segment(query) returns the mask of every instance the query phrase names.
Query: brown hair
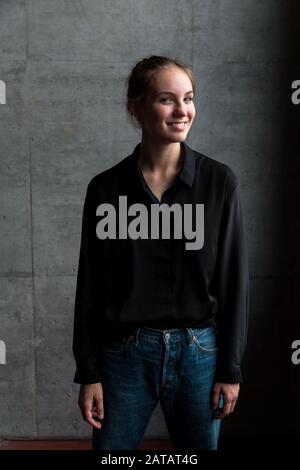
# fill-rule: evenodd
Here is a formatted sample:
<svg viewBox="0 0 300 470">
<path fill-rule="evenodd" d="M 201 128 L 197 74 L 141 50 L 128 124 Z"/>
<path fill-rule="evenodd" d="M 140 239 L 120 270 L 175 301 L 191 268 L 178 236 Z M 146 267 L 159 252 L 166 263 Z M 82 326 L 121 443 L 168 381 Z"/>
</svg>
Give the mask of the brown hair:
<svg viewBox="0 0 300 470">
<path fill-rule="evenodd" d="M 180 60 L 174 58 L 161 56 L 152 55 L 137 62 L 127 79 L 127 98 L 126 109 L 133 124 L 136 128 L 136 122 L 133 110 L 133 105 L 138 102 L 143 102 L 146 95 L 149 90 L 153 76 L 159 72 L 163 68 L 169 66 L 176 66 L 184 71 L 189 77 L 191 81 L 193 90 L 195 94 L 195 79 L 191 68 Z"/>
</svg>

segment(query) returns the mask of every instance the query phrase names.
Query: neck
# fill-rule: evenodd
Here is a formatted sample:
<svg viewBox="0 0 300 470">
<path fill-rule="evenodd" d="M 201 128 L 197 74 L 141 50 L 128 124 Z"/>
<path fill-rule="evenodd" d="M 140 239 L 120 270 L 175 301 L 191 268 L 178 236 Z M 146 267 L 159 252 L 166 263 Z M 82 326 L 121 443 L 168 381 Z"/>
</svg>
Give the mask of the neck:
<svg viewBox="0 0 300 470">
<path fill-rule="evenodd" d="M 139 164 L 142 170 L 154 173 L 169 173 L 178 172 L 181 167 L 184 149 L 180 142 L 170 143 L 153 142 L 143 137 L 140 145 Z"/>
</svg>

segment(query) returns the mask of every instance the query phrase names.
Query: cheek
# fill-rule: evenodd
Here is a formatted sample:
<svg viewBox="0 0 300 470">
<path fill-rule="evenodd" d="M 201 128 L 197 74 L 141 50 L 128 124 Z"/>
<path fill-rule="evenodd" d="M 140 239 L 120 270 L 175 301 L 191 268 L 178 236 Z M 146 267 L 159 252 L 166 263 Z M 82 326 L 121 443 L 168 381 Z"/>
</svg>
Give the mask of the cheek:
<svg viewBox="0 0 300 470">
<path fill-rule="evenodd" d="M 157 123 L 159 123 L 159 121 L 166 120 L 168 120 L 167 119 L 169 115 L 170 114 L 166 108 L 167 107 L 159 107 L 154 110 L 153 116 Z"/>
<path fill-rule="evenodd" d="M 195 107 L 192 107 L 192 109 L 190 109 L 188 114 L 190 119 L 193 120 L 196 114 L 196 112 Z"/>
</svg>

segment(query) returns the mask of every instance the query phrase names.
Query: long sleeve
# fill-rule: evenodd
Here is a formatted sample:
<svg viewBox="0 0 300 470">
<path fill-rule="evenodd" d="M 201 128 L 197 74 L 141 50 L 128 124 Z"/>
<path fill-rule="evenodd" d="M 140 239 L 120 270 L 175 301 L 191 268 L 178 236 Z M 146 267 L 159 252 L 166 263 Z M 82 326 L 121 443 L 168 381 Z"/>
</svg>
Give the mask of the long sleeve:
<svg viewBox="0 0 300 470">
<path fill-rule="evenodd" d="M 216 317 L 216 322 L 218 341 L 217 365 L 215 378 L 216 382 L 231 383 L 242 382 L 241 365 L 243 355 L 246 347 L 249 311 L 249 284 L 248 261 L 245 244 L 242 211 L 238 185 L 236 176 L 230 171 L 231 188 L 225 199 L 224 206 L 220 228 L 216 269 L 212 285 L 212 289 L 217 299 L 218 305 L 218 311 Z"/>
<path fill-rule="evenodd" d="M 99 259 L 97 255 L 95 224 L 95 213 L 96 209 L 95 200 L 95 186 L 91 181 L 88 186 L 85 199 L 83 210 L 80 251 L 79 257 L 74 315 L 73 346 L 73 352 L 76 363 L 76 371 L 74 379 L 75 383 L 83 384 L 96 383 L 100 382 L 98 347 L 99 338 L 97 338 L 97 318 L 99 318 L 99 311 L 97 308 L 97 296 L 100 284 L 100 279 L 96 277 L 96 264 Z"/>
</svg>

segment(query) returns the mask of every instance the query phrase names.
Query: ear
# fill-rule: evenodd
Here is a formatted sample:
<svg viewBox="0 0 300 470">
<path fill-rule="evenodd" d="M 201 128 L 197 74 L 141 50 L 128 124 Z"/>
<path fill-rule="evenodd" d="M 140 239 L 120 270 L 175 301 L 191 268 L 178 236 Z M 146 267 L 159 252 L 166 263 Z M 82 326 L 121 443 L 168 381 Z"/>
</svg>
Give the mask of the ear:
<svg viewBox="0 0 300 470">
<path fill-rule="evenodd" d="M 141 102 L 137 102 L 132 105 L 132 113 L 135 117 L 137 121 L 141 124 L 143 119 L 144 113 L 143 105 Z"/>
</svg>

